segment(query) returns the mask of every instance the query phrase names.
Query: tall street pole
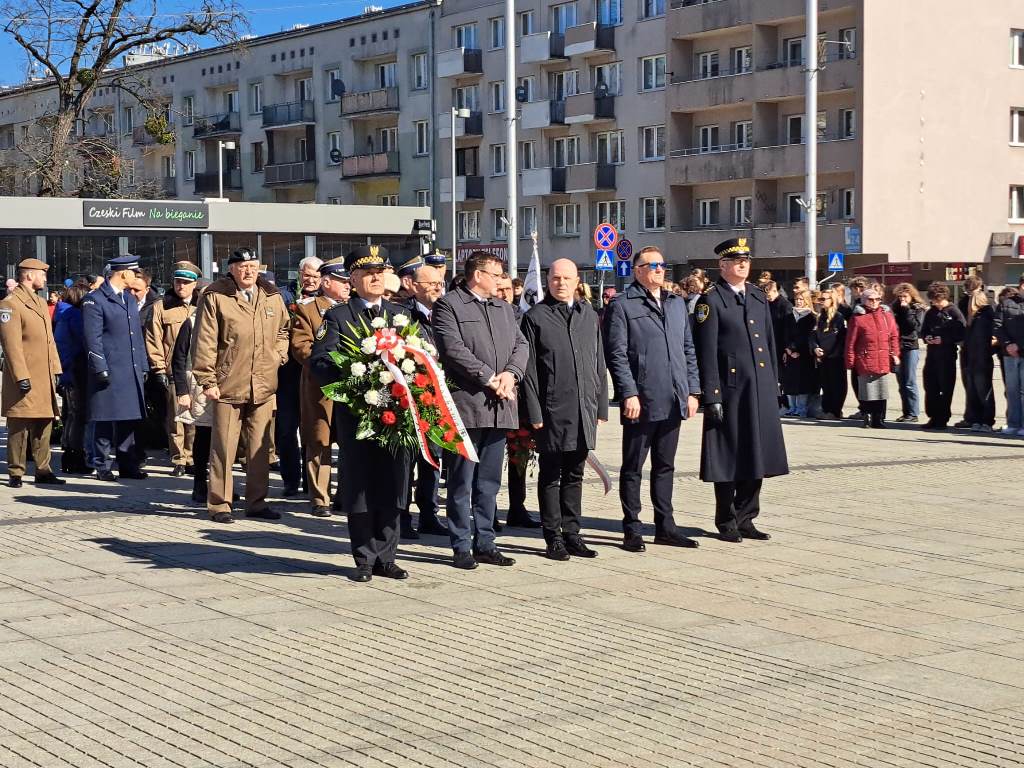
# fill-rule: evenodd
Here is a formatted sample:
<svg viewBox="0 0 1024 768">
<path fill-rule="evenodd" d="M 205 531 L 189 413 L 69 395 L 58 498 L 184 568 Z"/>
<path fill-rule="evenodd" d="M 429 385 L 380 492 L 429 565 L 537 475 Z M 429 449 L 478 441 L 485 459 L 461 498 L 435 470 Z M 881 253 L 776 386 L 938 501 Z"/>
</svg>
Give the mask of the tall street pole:
<svg viewBox="0 0 1024 768">
<path fill-rule="evenodd" d="M 817 140 L 818 82 L 818 0 L 806 0 L 805 85 L 805 102 L 806 106 L 805 123 L 806 164 L 805 171 L 805 271 L 811 291 L 817 288 Z"/>
<path fill-rule="evenodd" d="M 451 151 L 451 181 L 450 185 L 451 203 L 451 221 L 452 229 L 451 236 L 452 240 L 451 259 L 451 274 L 455 276 L 457 269 L 457 214 L 456 191 L 456 123 L 457 109 L 454 104 L 450 110 L 450 117 L 451 131 L 450 135 Z"/>
<path fill-rule="evenodd" d="M 518 210 L 517 201 L 517 169 L 518 165 L 516 119 L 517 106 L 516 91 L 517 87 L 515 62 L 516 50 L 515 0 L 505 0 L 505 48 L 506 70 L 505 105 L 507 120 L 506 169 L 507 177 L 507 202 L 506 209 L 508 248 L 508 258 L 507 271 L 513 278 L 517 277 Z"/>
</svg>

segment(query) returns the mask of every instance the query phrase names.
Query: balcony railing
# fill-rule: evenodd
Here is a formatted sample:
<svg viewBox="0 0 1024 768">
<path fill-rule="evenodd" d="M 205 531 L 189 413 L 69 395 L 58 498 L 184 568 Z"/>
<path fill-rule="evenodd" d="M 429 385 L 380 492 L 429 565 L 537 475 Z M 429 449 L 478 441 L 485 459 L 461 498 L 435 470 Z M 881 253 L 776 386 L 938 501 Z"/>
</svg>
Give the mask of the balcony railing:
<svg viewBox="0 0 1024 768">
<path fill-rule="evenodd" d="M 269 164 L 264 166 L 264 186 L 312 182 L 316 180 L 316 165 L 314 161 L 307 160 L 294 162 Z"/>
<path fill-rule="evenodd" d="M 220 188 L 217 172 L 207 172 L 205 173 L 196 173 L 194 181 L 194 189 L 196 193 L 207 193 L 218 192 Z M 223 188 L 226 190 L 238 190 L 242 188 L 241 175 L 240 169 L 232 169 L 223 171 Z"/>
<path fill-rule="evenodd" d="M 341 103 L 341 115 L 346 116 L 395 111 L 399 110 L 399 94 L 397 86 L 367 91 L 351 93 L 343 96 Z"/>
<path fill-rule="evenodd" d="M 672 9 L 676 9 L 700 5 L 704 5 L 723 1 L 721 0 L 671 0 L 670 7 Z"/>
<path fill-rule="evenodd" d="M 196 117 L 194 123 L 193 132 L 194 138 L 208 138 L 221 135 L 231 135 L 240 133 L 240 117 L 238 111 L 216 115 Z"/>
<path fill-rule="evenodd" d="M 482 74 L 482 51 L 478 48 L 456 48 L 439 52 L 436 61 L 436 74 L 438 78 L 455 77 L 472 74 Z"/>
<path fill-rule="evenodd" d="M 383 152 L 379 153 L 342 157 L 342 177 L 346 178 L 389 175 L 399 174 L 399 154 L 395 152 Z"/>
<path fill-rule="evenodd" d="M 262 127 L 272 127 L 289 125 L 315 123 L 315 113 L 314 102 L 310 100 L 264 106 L 262 112 Z"/>
<path fill-rule="evenodd" d="M 615 50 L 615 27 L 590 22 L 567 29 L 565 35 L 564 51 L 566 56 L 585 55 Z"/>
<path fill-rule="evenodd" d="M 132 142 L 134 146 L 148 147 L 149 146 L 156 146 L 164 144 L 146 130 L 145 126 L 135 126 L 132 132 Z M 172 142 L 167 145 L 169 146 L 174 143 Z M 169 135 L 174 136 L 173 132 Z"/>
<path fill-rule="evenodd" d="M 524 64 L 552 61 L 561 61 L 566 58 L 565 49 L 565 34 L 551 32 L 542 32 L 523 36 L 520 41 L 520 62 Z"/>
</svg>

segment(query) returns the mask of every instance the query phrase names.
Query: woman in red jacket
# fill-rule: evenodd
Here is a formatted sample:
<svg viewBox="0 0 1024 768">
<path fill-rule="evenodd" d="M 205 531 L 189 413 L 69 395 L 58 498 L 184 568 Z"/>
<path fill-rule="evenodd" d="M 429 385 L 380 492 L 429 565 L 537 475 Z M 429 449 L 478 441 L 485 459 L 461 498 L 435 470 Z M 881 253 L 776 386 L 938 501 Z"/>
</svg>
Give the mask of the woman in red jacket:
<svg viewBox="0 0 1024 768">
<path fill-rule="evenodd" d="M 857 375 L 857 394 L 864 417 L 863 427 L 885 428 L 885 418 L 887 394 L 887 377 L 900 362 L 899 332 L 892 313 L 882 306 L 882 297 L 876 289 L 867 289 L 861 295 L 861 303 L 850 318 L 845 351 L 845 364 L 847 369 L 854 370 Z"/>
</svg>

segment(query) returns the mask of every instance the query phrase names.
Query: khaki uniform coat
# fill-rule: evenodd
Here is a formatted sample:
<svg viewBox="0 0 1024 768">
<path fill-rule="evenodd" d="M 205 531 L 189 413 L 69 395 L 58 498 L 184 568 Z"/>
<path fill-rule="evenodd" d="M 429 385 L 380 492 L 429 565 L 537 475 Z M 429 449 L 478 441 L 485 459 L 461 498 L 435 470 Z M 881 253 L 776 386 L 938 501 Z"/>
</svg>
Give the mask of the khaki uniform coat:
<svg viewBox="0 0 1024 768">
<path fill-rule="evenodd" d="M 3 347 L 5 361 L 2 379 L 2 415 L 9 418 L 55 418 L 59 413 L 56 398 L 54 378 L 62 373 L 46 301 L 20 284 L 0 302 L 0 341 Z M 17 382 L 28 379 L 31 383 L 31 391 L 25 394 L 20 391 Z"/>
<path fill-rule="evenodd" d="M 203 294 L 196 316 L 198 324 L 193 351 L 193 376 L 203 390 L 216 385 L 220 391 L 220 401 L 229 404 L 262 404 L 274 397 L 278 383 L 278 368 L 287 361 L 289 318 L 285 305 L 276 287 L 260 278 L 254 288 L 253 302 L 247 302 L 231 275 L 212 283 Z"/>
<path fill-rule="evenodd" d="M 333 411 L 333 401 L 323 396 L 320 386 L 311 372 L 309 361 L 317 331 L 323 323 L 326 312 L 335 305 L 334 301 L 324 295 L 309 299 L 301 299 L 297 302 L 291 325 L 291 351 L 293 359 L 302 366 L 300 389 L 301 395 L 300 403 L 303 431 L 308 441 L 313 435 L 312 431 L 318 423 L 327 424 L 326 439 L 330 445 L 330 427 Z"/>
<path fill-rule="evenodd" d="M 171 376 L 171 360 L 175 342 L 182 325 L 190 315 L 190 307 L 174 293 L 172 289 L 163 297 L 153 303 L 151 319 L 144 326 L 146 350 L 154 373 L 162 373 Z"/>
</svg>

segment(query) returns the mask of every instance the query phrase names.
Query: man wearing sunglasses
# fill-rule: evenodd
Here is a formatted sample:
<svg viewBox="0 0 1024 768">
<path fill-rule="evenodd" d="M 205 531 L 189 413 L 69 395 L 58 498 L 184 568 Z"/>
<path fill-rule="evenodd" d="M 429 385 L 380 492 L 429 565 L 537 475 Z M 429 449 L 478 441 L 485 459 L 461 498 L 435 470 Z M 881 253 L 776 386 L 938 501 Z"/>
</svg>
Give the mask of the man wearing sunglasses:
<svg viewBox="0 0 1024 768">
<path fill-rule="evenodd" d="M 758 530 L 753 522 L 759 511 L 759 496 L 763 478 L 789 473 L 777 404 L 779 392 L 776 350 L 769 302 L 763 290 L 748 282 L 752 255 L 746 237 L 724 241 L 716 247 L 721 278 L 699 299 L 695 307 L 695 337 L 703 396 L 704 420 L 700 470 L 701 480 L 714 483 L 716 502 L 716 525 L 723 541 L 738 543 L 744 539 L 767 540 L 769 535 Z"/>
<path fill-rule="evenodd" d="M 633 261 L 635 281 L 608 305 L 603 318 L 605 358 L 621 408 L 623 460 L 620 475 L 620 499 L 623 510 L 623 549 L 640 553 L 646 548 L 641 533 L 641 474 L 649 453 L 652 457 L 651 498 L 654 511 L 655 533 L 654 543 L 695 548 L 698 543 L 680 533 L 673 516 L 672 495 L 674 464 L 682 419 L 693 418 L 698 408 L 699 376 L 686 300 L 664 289 L 666 267 L 665 258 L 656 247 L 645 247 L 637 252 Z"/>
</svg>

